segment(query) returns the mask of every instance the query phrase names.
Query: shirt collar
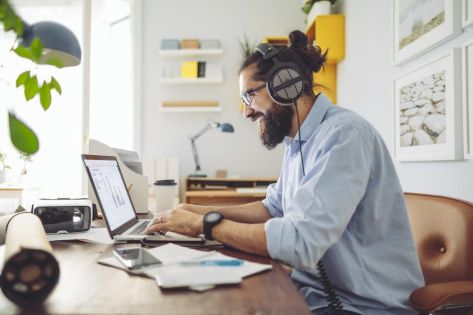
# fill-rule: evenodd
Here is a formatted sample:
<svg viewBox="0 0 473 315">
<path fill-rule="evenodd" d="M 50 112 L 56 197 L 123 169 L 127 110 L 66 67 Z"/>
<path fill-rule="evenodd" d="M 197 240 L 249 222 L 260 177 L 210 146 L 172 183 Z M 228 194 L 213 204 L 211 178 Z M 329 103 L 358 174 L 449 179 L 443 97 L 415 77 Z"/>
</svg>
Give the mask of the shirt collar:
<svg viewBox="0 0 473 315">
<path fill-rule="evenodd" d="M 325 115 L 329 108 L 332 104 L 328 98 L 324 94 L 320 93 L 317 97 L 309 113 L 305 119 L 300 127 L 301 139 L 304 143 L 313 132 L 321 123 Z M 284 142 L 287 146 L 293 143 L 293 141 L 299 141 L 299 136 L 300 135 L 296 134 L 295 138 L 287 136 L 284 138 Z"/>
</svg>

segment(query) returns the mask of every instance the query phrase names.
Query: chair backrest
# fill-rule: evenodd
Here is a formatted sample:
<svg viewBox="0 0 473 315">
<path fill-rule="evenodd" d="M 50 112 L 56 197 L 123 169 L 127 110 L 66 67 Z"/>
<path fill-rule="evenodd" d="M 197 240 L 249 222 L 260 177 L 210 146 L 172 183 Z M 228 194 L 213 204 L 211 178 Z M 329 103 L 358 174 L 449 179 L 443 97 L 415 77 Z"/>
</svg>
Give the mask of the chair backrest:
<svg viewBox="0 0 473 315">
<path fill-rule="evenodd" d="M 405 193 L 405 198 L 413 234 L 422 270 L 427 284 L 452 281 L 473 280 L 473 204 L 462 200 L 441 196 L 423 194 Z"/>
</svg>

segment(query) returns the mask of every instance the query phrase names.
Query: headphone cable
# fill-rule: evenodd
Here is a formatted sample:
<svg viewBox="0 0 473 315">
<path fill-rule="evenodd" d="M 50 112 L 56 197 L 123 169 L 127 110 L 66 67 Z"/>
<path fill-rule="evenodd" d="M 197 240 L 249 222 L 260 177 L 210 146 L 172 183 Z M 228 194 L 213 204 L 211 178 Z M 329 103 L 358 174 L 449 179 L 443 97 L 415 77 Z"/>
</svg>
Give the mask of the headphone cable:
<svg viewBox="0 0 473 315">
<path fill-rule="evenodd" d="M 329 307 L 332 311 L 334 315 L 343 315 L 343 305 L 340 300 L 335 291 L 328 277 L 328 275 L 323 264 L 322 259 L 320 259 L 317 264 L 317 269 L 319 274 L 320 280 L 322 284 L 324 293 L 329 304 Z M 298 126 L 298 131 L 299 149 L 302 167 L 302 173 L 305 178 L 305 170 L 303 157 L 302 150 L 302 146 L 300 126 L 300 120 L 298 110 L 297 103 L 298 102 L 294 101 L 294 107 L 295 107 Z"/>
</svg>

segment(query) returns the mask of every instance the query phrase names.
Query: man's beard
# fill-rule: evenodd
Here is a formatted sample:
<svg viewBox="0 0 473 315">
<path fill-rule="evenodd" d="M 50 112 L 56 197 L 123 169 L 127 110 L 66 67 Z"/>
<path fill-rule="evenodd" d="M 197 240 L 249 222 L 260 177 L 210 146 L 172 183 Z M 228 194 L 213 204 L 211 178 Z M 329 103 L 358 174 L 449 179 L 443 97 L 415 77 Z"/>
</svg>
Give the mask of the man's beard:
<svg viewBox="0 0 473 315">
<path fill-rule="evenodd" d="M 292 106 L 285 106 L 279 105 L 273 102 L 271 110 L 264 114 L 259 122 L 259 128 L 260 138 L 263 144 L 266 148 L 270 150 L 274 148 L 283 141 L 285 136 L 289 134 L 292 124 L 292 119 L 294 111 Z"/>
</svg>

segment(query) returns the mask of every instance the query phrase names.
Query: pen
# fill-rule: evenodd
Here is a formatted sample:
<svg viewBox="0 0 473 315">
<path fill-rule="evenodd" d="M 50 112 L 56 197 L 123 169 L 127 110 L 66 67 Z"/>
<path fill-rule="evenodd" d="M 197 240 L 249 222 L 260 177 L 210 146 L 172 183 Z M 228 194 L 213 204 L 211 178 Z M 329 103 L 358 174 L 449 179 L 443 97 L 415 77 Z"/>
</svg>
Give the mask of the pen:
<svg viewBox="0 0 473 315">
<path fill-rule="evenodd" d="M 242 260 L 237 259 L 234 259 L 230 260 L 207 260 L 193 261 L 189 261 L 181 262 L 181 265 L 194 266 L 240 266 L 242 265 L 244 261 Z"/>
</svg>

